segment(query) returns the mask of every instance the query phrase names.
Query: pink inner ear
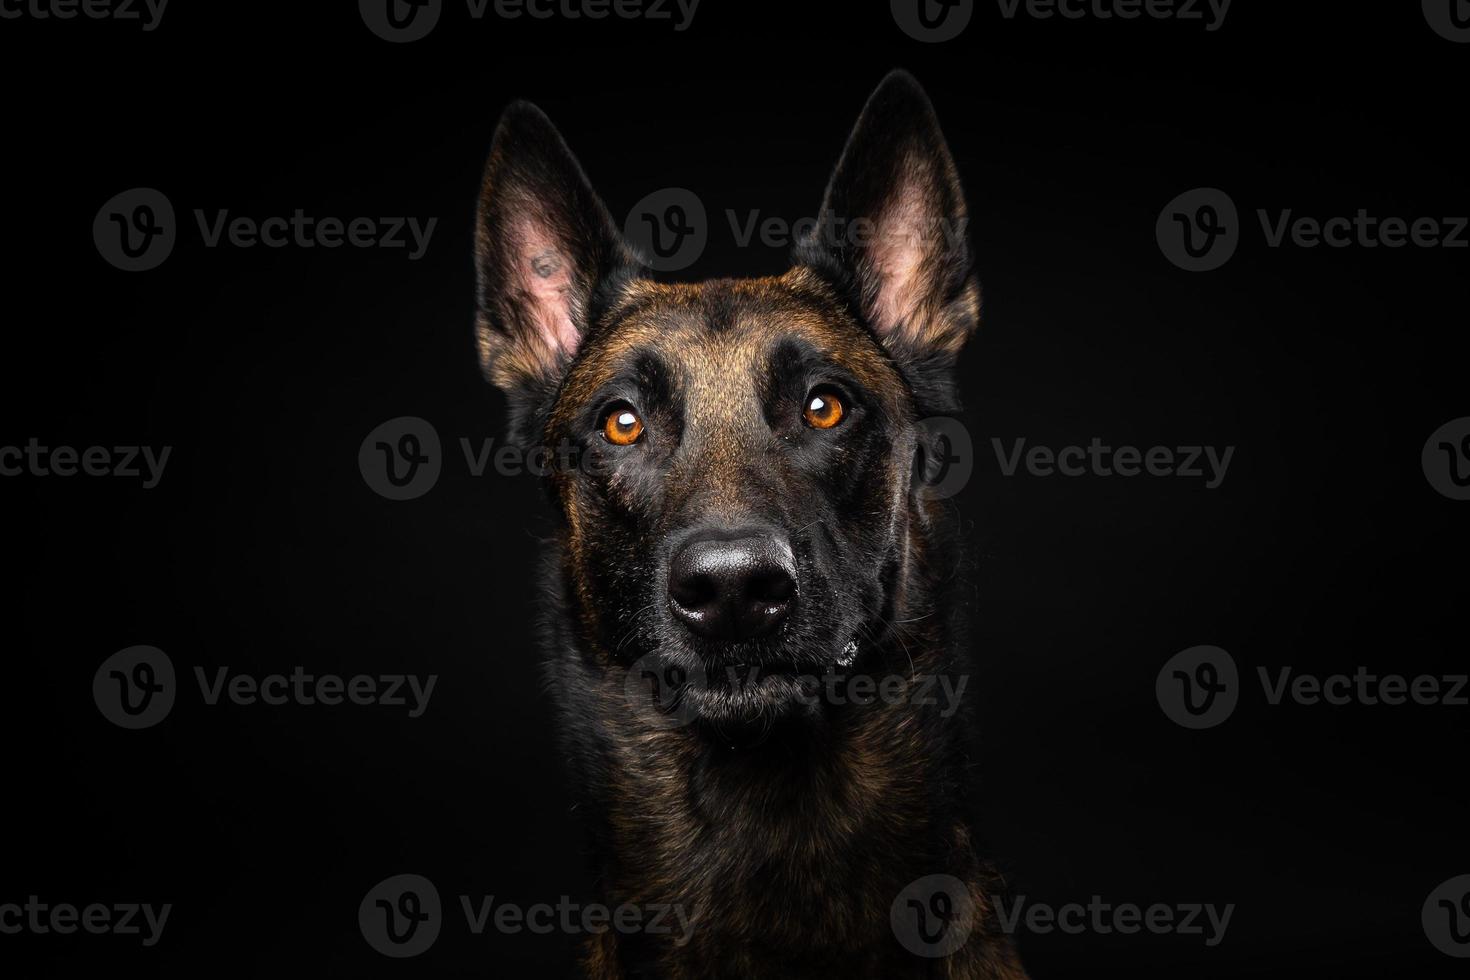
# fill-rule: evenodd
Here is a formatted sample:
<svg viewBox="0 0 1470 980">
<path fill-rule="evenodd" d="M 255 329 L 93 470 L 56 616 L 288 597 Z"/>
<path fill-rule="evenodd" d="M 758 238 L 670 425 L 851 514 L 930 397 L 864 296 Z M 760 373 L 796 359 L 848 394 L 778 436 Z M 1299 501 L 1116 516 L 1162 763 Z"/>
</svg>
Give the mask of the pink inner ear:
<svg viewBox="0 0 1470 980">
<path fill-rule="evenodd" d="M 529 297 L 531 313 L 537 328 L 548 344 L 559 348 L 569 355 L 575 353 L 580 337 L 575 322 L 572 264 L 564 250 L 534 222 L 524 222 L 517 230 L 517 272 L 523 292 Z"/>
<path fill-rule="evenodd" d="M 882 335 L 905 329 L 910 332 L 917 332 L 923 326 L 915 321 L 920 307 L 926 300 L 924 274 L 925 262 L 940 244 L 927 239 L 938 232 L 929 212 L 930 199 L 925 182 L 933 178 L 925 165 L 911 160 L 900 170 L 904 175 L 900 186 L 877 219 L 870 255 L 879 283 L 872 314 L 874 326 Z"/>
</svg>

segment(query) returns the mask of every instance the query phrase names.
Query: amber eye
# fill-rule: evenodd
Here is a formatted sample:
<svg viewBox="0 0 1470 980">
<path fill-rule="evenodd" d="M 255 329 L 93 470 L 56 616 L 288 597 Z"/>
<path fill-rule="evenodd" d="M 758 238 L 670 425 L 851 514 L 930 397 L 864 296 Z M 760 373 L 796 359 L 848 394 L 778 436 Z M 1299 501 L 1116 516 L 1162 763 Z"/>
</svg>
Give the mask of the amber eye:
<svg viewBox="0 0 1470 980">
<path fill-rule="evenodd" d="M 604 421 L 603 434 L 608 441 L 616 445 L 623 446 L 632 445 L 640 439 L 644 428 L 642 420 L 632 408 L 626 405 L 622 405 L 611 410 Z"/>
<path fill-rule="evenodd" d="M 841 422 L 846 413 L 843 403 L 835 393 L 820 390 L 812 392 L 808 397 L 804 413 L 805 421 L 815 429 L 831 429 Z"/>
</svg>

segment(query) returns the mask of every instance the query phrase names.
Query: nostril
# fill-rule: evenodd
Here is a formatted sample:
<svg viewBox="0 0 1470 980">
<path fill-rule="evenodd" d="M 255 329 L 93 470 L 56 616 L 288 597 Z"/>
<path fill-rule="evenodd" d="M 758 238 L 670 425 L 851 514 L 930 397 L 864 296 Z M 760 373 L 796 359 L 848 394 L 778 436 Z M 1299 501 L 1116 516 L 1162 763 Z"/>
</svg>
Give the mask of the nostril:
<svg viewBox="0 0 1470 980">
<path fill-rule="evenodd" d="M 670 584 L 670 596 L 680 606 L 692 611 L 710 605 L 718 598 L 718 588 L 713 578 L 707 575 L 696 574 L 672 577 Z"/>
<path fill-rule="evenodd" d="M 783 568 L 771 568 L 758 573 L 752 576 L 747 594 L 750 599 L 760 603 L 777 604 L 787 602 L 796 592 L 796 582 Z"/>
</svg>

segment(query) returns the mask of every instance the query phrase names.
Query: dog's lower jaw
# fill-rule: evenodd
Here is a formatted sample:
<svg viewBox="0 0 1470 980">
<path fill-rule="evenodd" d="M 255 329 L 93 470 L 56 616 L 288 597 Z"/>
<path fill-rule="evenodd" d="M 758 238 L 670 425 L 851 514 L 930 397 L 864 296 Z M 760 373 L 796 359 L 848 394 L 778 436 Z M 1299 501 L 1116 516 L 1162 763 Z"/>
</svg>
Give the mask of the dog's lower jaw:
<svg viewBox="0 0 1470 980">
<path fill-rule="evenodd" d="M 1017 978 L 1024 976 L 990 909 L 990 897 L 1001 890 L 971 849 L 958 773 L 965 772 L 967 749 L 962 713 L 945 717 L 937 707 L 916 706 L 907 698 L 822 712 L 818 719 L 788 718 L 753 741 L 714 738 L 702 723 L 661 728 L 630 708 L 621 672 L 589 669 L 585 658 L 573 654 L 563 661 L 575 688 L 563 702 L 578 717 L 575 756 L 583 761 L 579 779 L 588 795 L 604 902 L 609 906 L 678 905 L 691 924 L 688 936 L 603 933 L 589 945 L 585 968 L 593 977 L 926 976 Z M 890 907 L 907 884 L 933 874 L 951 874 L 966 884 L 981 912 L 965 945 L 938 963 L 904 950 L 890 926 Z M 916 674 L 954 670 L 940 654 L 911 649 Z"/>
</svg>

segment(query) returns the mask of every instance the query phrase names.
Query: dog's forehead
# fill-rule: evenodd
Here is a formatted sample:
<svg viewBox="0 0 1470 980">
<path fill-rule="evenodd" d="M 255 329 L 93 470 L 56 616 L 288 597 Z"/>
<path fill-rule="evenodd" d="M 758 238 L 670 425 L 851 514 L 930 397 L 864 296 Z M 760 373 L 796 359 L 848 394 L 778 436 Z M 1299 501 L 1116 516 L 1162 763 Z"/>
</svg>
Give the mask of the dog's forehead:
<svg viewBox="0 0 1470 980">
<path fill-rule="evenodd" d="M 757 390 L 778 347 L 793 342 L 816 357 L 840 366 L 873 392 L 900 395 L 899 376 L 876 342 L 828 293 L 794 274 L 776 278 L 714 281 L 698 284 L 663 284 L 641 281 L 630 287 L 612 309 L 607 327 L 592 338 L 568 380 L 567 391 L 592 393 L 644 355 L 656 358 L 688 395 L 710 388 Z"/>
</svg>

